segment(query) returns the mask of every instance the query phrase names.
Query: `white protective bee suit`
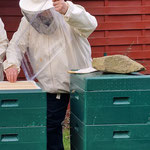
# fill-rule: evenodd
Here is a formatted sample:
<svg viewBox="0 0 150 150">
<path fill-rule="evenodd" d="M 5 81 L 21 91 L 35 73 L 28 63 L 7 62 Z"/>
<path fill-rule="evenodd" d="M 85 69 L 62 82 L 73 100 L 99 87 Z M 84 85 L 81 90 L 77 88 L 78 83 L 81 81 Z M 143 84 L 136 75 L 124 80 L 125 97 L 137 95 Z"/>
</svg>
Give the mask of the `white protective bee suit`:
<svg viewBox="0 0 150 150">
<path fill-rule="evenodd" d="M 24 14 L 17 32 L 14 35 L 8 47 L 6 55 L 7 59 L 4 63 L 4 70 L 13 65 L 17 66 L 19 72 L 21 63 L 23 59 L 22 53 L 28 52 L 29 60 L 33 69 L 34 74 L 39 82 L 42 88 L 46 91 L 50 93 L 64 93 L 69 92 L 69 84 L 70 76 L 67 71 L 71 69 L 79 69 L 86 68 L 91 66 L 91 48 L 89 43 L 87 39 L 92 32 L 94 31 L 97 26 L 97 22 L 94 16 L 90 15 L 84 8 L 79 5 L 76 5 L 69 1 L 67 1 L 69 7 L 67 12 L 64 16 L 55 11 L 55 24 L 52 24 L 54 30 L 48 30 L 43 34 L 39 29 L 39 33 L 37 30 L 42 27 L 28 23 L 27 15 Z"/>
<path fill-rule="evenodd" d="M 4 78 L 3 71 L 3 66 L 2 65 L 5 55 L 8 44 L 8 41 L 6 32 L 4 28 L 4 25 L 0 17 L 0 80 L 1 82 Z"/>
</svg>

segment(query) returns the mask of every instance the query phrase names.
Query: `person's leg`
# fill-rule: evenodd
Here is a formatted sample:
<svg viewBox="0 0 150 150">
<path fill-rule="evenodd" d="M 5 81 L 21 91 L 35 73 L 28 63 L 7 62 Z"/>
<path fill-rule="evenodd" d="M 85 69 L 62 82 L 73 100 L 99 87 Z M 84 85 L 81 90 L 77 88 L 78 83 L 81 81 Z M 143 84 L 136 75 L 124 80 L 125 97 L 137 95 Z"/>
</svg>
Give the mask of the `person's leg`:
<svg viewBox="0 0 150 150">
<path fill-rule="evenodd" d="M 61 124 L 65 117 L 66 112 L 69 101 L 70 95 L 68 94 L 61 94 L 61 95 L 60 99 L 56 99 L 56 94 L 52 94 L 48 93 L 47 96 L 47 150 L 64 150 L 63 144 L 62 133 L 62 126 Z"/>
</svg>

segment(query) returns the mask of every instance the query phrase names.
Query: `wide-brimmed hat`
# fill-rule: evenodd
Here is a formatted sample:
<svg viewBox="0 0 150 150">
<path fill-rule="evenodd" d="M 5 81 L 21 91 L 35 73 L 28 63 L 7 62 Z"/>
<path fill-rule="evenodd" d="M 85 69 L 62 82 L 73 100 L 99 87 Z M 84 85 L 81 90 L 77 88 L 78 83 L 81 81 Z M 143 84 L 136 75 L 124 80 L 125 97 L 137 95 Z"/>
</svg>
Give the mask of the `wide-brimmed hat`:
<svg viewBox="0 0 150 150">
<path fill-rule="evenodd" d="M 20 0 L 19 5 L 21 9 L 25 11 L 32 12 L 43 11 L 49 9 L 53 7 L 53 3 L 52 0 Z"/>
</svg>

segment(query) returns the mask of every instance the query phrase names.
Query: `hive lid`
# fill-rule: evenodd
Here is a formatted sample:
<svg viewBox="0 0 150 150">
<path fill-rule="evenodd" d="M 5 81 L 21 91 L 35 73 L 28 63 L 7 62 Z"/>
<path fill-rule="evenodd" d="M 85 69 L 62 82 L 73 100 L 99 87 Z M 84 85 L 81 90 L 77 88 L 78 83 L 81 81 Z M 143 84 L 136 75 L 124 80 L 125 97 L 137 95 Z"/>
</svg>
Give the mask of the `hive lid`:
<svg viewBox="0 0 150 150">
<path fill-rule="evenodd" d="M 94 72 L 96 73 L 82 74 L 72 74 L 71 77 L 71 88 L 75 85 L 86 91 L 98 91 L 102 90 L 103 91 L 108 90 L 106 91 L 121 90 L 150 90 L 150 75 L 134 74 L 127 75 L 123 74 L 103 74 L 100 72 Z"/>
</svg>

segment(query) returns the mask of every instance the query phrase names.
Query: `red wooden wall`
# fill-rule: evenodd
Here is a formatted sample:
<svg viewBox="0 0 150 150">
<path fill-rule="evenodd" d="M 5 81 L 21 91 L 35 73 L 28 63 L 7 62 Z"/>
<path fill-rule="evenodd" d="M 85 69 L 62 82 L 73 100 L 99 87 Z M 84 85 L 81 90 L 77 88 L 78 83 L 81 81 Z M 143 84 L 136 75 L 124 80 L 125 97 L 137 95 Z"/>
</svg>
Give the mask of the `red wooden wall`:
<svg viewBox="0 0 150 150">
<path fill-rule="evenodd" d="M 99 24 L 96 30 L 89 38 L 92 48 L 92 57 L 99 57 L 105 54 L 109 55 L 114 54 L 122 54 L 127 55 L 131 58 L 136 60 L 146 66 L 147 70 L 145 73 L 150 73 L 150 0 L 71 0 L 75 3 L 80 4 L 85 7 L 87 11 L 96 16 Z M 21 15 L 20 10 L 18 4 L 19 0 L 0 0 L 0 16 L 3 20 L 5 24 L 6 30 L 7 30 L 9 39 L 11 39 L 13 33 L 16 31 L 20 21 Z"/>
<path fill-rule="evenodd" d="M 7 33 L 10 40 L 13 34 L 17 29 L 20 21 L 21 15 L 21 14 L 18 2 L 20 1 L 18 0 L 0 0 L 0 16 L 2 19 L 5 25 L 5 29 L 7 30 Z"/>
<path fill-rule="evenodd" d="M 146 74 L 150 72 L 150 0 L 90 0 L 92 1 L 87 0 L 83 1 L 84 0 L 74 0 L 74 3 L 77 3 L 83 5 L 91 14 L 95 15 L 97 19 L 99 24 L 96 31 L 90 36 L 89 40 L 92 46 L 92 56 L 95 57 L 103 56 L 105 52 L 107 55 L 116 54 L 121 54 L 126 55 L 135 60 L 136 60 L 141 63 L 144 64 L 147 69 Z"/>
</svg>

